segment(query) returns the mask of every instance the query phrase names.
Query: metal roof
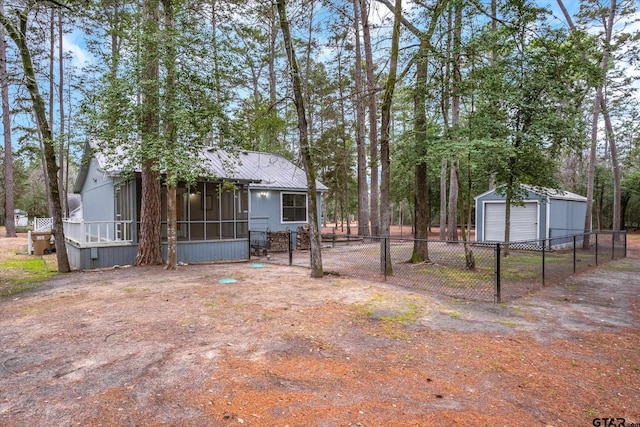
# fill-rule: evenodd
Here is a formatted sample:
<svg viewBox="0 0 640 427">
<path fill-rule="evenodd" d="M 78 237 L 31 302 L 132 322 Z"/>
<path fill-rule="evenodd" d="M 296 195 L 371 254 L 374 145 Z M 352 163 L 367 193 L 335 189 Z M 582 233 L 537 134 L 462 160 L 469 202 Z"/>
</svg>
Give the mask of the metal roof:
<svg viewBox="0 0 640 427">
<path fill-rule="evenodd" d="M 307 188 L 306 174 L 302 169 L 280 155 L 262 152 L 244 151 L 233 153 L 224 150 L 212 148 L 203 150 L 206 169 L 215 176 L 228 179 L 252 181 L 250 188 L 271 189 L 298 190 Z M 328 191 L 327 187 L 316 180 L 317 191 Z"/>
<path fill-rule="evenodd" d="M 305 171 L 280 155 L 269 153 L 239 150 L 234 152 L 212 147 L 202 149 L 200 155 L 204 168 L 215 178 L 250 182 L 250 188 L 261 189 L 307 191 L 307 183 Z M 110 175 L 118 175 L 122 170 L 113 167 L 108 160 L 110 156 L 98 151 L 98 144 L 94 141 L 89 141 L 85 150 L 85 156 L 90 155 L 93 148 L 93 155 L 97 161 L 100 170 Z M 86 175 L 87 162 L 83 162 L 83 167 L 80 173 L 76 188 L 81 188 Z M 126 158 L 126 149 L 115 149 L 113 157 L 120 159 Z M 316 187 L 318 191 L 324 192 L 328 191 L 328 187 L 316 180 Z M 139 165 L 136 170 L 140 170 Z"/>
<path fill-rule="evenodd" d="M 544 187 L 539 187 L 523 184 L 521 184 L 521 187 L 526 190 L 539 195 L 553 199 L 567 200 L 580 201 L 587 201 L 586 197 L 576 194 L 571 192 Z M 477 199 L 496 191 L 496 189 L 492 189 L 485 192 L 474 197 L 477 201 Z M 503 187 L 504 185 L 499 186 Z"/>
</svg>

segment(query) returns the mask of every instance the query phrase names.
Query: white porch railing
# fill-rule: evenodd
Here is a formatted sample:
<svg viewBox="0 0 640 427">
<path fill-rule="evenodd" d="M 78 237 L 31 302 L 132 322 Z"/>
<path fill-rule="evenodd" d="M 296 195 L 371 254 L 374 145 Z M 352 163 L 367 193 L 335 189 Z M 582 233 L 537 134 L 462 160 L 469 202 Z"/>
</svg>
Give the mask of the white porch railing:
<svg viewBox="0 0 640 427">
<path fill-rule="evenodd" d="M 38 232 L 49 232 L 52 230 L 54 221 L 53 222 L 53 218 L 40 218 L 34 217 L 33 227 L 33 231 Z"/>
<path fill-rule="evenodd" d="M 132 221 L 89 221 L 69 219 L 63 220 L 65 239 L 81 247 L 104 246 L 130 244 L 132 243 L 131 231 Z"/>
</svg>

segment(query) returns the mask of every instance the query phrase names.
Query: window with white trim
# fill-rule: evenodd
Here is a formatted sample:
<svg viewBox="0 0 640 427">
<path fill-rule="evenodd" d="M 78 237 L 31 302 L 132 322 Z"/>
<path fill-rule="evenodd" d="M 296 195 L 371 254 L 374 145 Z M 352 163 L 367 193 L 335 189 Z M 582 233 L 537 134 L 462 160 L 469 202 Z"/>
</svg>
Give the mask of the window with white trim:
<svg viewBox="0 0 640 427">
<path fill-rule="evenodd" d="M 304 193 L 281 193 L 281 204 L 282 222 L 307 222 L 307 195 Z"/>
</svg>

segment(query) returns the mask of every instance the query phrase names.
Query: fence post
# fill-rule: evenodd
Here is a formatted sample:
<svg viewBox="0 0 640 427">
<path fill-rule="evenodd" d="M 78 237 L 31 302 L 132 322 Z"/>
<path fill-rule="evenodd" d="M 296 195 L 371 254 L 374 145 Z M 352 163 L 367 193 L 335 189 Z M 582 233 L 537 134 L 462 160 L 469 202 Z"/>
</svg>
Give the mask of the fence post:
<svg viewBox="0 0 640 427">
<path fill-rule="evenodd" d="M 574 235 L 573 238 L 573 273 L 576 273 L 576 235 Z"/>
<path fill-rule="evenodd" d="M 596 231 L 595 236 L 595 265 L 598 266 L 598 234 Z"/>
<path fill-rule="evenodd" d="M 613 231 L 611 235 L 612 236 L 611 241 L 612 239 L 612 245 L 611 260 L 614 260 L 615 258 L 615 245 L 616 235 L 616 231 Z"/>
<path fill-rule="evenodd" d="M 546 240 L 545 238 L 544 243 L 542 249 L 542 287 L 545 287 L 545 276 L 546 270 L 545 272 L 546 262 L 546 252 L 545 248 L 546 244 Z M 549 239 L 549 246 L 550 244 L 550 240 L 552 239 Z"/>
<path fill-rule="evenodd" d="M 251 232 L 252 231 L 248 230 L 248 258 L 250 261 L 251 257 Z"/>
<path fill-rule="evenodd" d="M 628 257 L 627 256 L 627 232 L 625 229 L 624 234 L 624 258 Z"/>
<path fill-rule="evenodd" d="M 500 264 L 501 252 L 501 248 L 500 243 L 496 243 L 495 262 L 495 270 L 496 292 L 496 302 L 501 303 L 501 277 L 500 279 L 501 274 L 500 270 L 501 268 Z"/>
<path fill-rule="evenodd" d="M 388 237 L 383 237 L 384 247 L 384 263 L 383 267 L 384 273 L 384 279 L 386 282 L 387 278 L 387 265 L 388 261 L 387 258 L 388 254 L 387 253 L 387 241 Z"/>
<path fill-rule="evenodd" d="M 293 232 L 290 230 L 288 230 L 289 237 L 288 240 L 289 246 L 288 250 L 289 260 L 289 266 L 292 266 L 293 256 L 293 249 L 292 242 Z"/>
</svg>

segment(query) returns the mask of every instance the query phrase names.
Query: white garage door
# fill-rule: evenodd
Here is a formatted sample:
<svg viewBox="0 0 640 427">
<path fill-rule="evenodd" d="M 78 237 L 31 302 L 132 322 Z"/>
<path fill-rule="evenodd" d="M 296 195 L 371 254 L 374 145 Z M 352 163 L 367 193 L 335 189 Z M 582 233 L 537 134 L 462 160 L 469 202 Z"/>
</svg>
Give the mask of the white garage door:
<svg viewBox="0 0 640 427">
<path fill-rule="evenodd" d="M 535 202 L 525 202 L 524 206 L 511 206 L 511 216 L 510 239 L 512 241 L 532 240 L 538 238 L 538 204 Z M 505 203 L 486 203 L 484 215 L 484 239 L 488 241 L 504 241 L 505 219 Z"/>
</svg>

